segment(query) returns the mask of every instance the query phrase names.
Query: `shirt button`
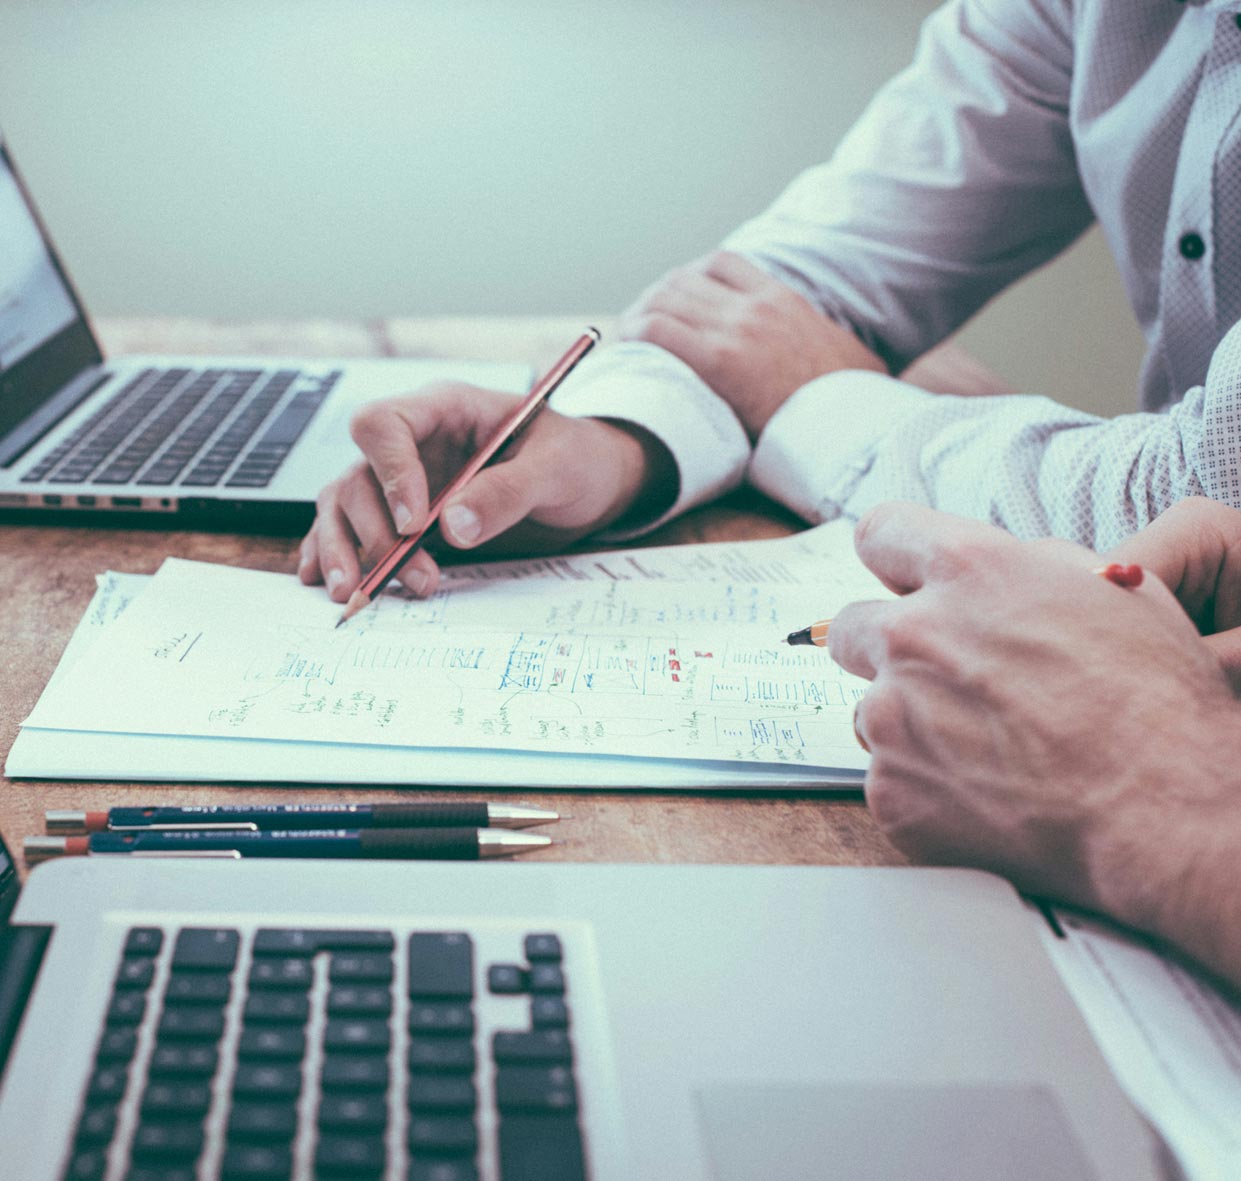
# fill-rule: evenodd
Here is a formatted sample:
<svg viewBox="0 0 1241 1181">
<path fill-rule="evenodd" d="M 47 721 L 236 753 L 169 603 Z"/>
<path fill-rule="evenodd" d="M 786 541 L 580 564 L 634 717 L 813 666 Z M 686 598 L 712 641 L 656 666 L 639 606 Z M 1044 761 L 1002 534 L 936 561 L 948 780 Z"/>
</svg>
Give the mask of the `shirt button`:
<svg viewBox="0 0 1241 1181">
<path fill-rule="evenodd" d="M 1195 232 L 1187 232 L 1179 239 L 1179 251 L 1184 258 L 1191 261 L 1195 261 L 1203 257 L 1205 250 L 1205 244 L 1201 236 Z"/>
</svg>

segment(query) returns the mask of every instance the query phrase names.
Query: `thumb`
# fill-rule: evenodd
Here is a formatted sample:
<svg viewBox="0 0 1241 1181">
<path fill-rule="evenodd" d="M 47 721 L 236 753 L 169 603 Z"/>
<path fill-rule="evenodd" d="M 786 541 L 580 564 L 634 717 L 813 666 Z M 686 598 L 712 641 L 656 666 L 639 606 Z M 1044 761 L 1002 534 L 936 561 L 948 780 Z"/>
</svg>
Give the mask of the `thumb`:
<svg viewBox="0 0 1241 1181">
<path fill-rule="evenodd" d="M 1232 685 L 1234 693 L 1241 694 L 1241 628 L 1233 628 L 1204 638 L 1205 642 L 1220 662 Z"/>
<path fill-rule="evenodd" d="M 448 544 L 458 548 L 471 548 L 489 541 L 523 520 L 539 503 L 537 474 L 514 459 L 500 462 L 478 472 L 459 495 L 445 505 L 441 513 L 439 523 L 440 533 Z"/>
</svg>

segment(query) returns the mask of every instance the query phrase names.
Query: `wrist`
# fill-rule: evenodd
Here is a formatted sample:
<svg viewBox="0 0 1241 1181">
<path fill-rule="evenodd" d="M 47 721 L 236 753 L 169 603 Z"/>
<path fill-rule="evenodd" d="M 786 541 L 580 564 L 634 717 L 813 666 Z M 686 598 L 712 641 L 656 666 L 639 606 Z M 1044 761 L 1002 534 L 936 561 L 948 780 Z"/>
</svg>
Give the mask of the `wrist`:
<svg viewBox="0 0 1241 1181">
<path fill-rule="evenodd" d="M 616 475 L 616 484 L 609 506 L 595 528 L 602 529 L 617 525 L 630 518 L 656 519 L 669 509 L 675 501 L 680 486 L 676 463 L 670 451 L 654 434 L 642 427 L 626 421 L 599 418 L 591 420 L 593 425 L 607 432 Z"/>
<path fill-rule="evenodd" d="M 1090 843 L 1087 861 L 1095 904 L 1104 913 L 1175 946 L 1217 974 L 1241 984 L 1241 792 L 1241 739 L 1238 735 L 1234 710 L 1194 719 L 1192 736 L 1178 728 L 1175 743 L 1162 736 L 1162 758 L 1145 762 L 1137 779 L 1116 795 L 1114 807 Z"/>
</svg>

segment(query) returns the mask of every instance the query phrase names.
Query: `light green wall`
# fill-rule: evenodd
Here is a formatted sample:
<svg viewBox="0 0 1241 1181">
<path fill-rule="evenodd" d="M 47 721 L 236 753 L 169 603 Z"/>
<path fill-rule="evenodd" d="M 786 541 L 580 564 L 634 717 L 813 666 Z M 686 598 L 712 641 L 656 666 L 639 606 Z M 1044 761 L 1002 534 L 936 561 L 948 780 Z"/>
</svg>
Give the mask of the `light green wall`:
<svg viewBox="0 0 1241 1181">
<path fill-rule="evenodd" d="M 163 313 L 216 316 L 604 312 L 617 310 L 664 268 L 711 247 L 734 224 L 764 206 L 801 167 L 824 158 L 878 83 L 906 62 L 932 0 L 708 0 L 613 0 L 606 4 L 535 0 L 0 0 L 0 122 L 88 304 L 97 315 Z M 1102 246 L 1092 240 L 983 314 L 966 332 L 968 346 L 1016 384 L 1100 409 L 1131 407 L 1140 343 Z"/>
</svg>

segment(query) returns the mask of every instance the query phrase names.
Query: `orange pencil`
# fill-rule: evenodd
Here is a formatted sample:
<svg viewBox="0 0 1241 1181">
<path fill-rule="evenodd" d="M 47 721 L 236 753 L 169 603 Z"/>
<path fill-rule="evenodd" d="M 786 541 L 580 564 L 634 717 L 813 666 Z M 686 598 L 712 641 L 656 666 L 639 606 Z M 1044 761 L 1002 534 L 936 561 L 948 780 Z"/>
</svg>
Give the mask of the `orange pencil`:
<svg viewBox="0 0 1241 1181">
<path fill-rule="evenodd" d="M 526 427 L 569 373 L 600 339 L 599 331 L 592 327 L 587 329 L 534 387 L 507 418 L 449 482 L 430 505 L 425 523 L 418 532 L 401 537 L 362 580 L 345 605 L 337 627 L 368 605 L 413 554 L 437 523 L 445 502 L 494 459 L 504 446 Z"/>
<path fill-rule="evenodd" d="M 826 646 L 831 619 L 818 622 L 810 626 L 789 634 L 786 641 L 789 645 L 803 645 Z"/>
</svg>

